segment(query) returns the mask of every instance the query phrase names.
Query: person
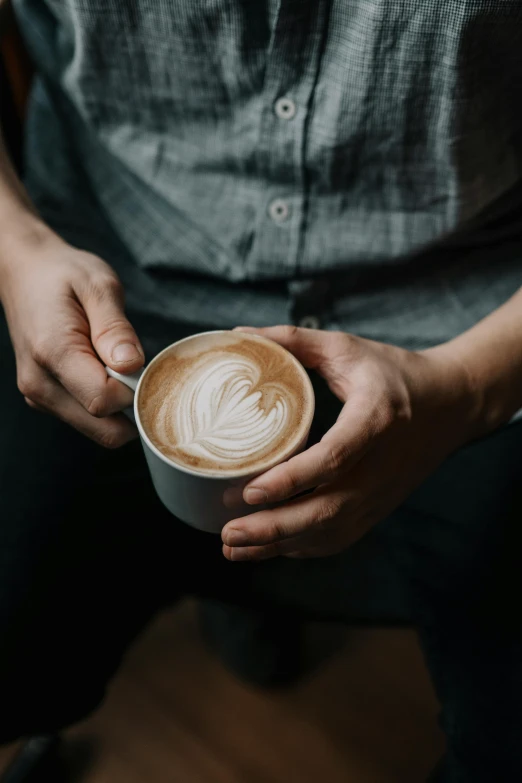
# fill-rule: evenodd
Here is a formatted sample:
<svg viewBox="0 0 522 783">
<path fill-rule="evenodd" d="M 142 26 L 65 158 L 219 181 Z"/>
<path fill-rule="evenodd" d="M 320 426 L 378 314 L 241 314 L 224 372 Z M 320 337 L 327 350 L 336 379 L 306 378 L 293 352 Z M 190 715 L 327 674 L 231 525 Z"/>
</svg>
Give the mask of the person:
<svg viewBox="0 0 522 783">
<path fill-rule="evenodd" d="M 442 783 L 512 782 L 522 776 L 522 637 L 520 575 L 522 352 L 522 143 L 516 74 L 522 66 L 518 0 L 462 0 L 458 3 L 315 0 L 126 3 L 121 0 L 14 0 L 17 18 L 36 69 L 26 126 L 24 186 L 2 150 L 0 158 L 0 291 L 6 322 L 2 325 L 0 591 L 0 739 L 58 730 L 96 709 L 127 647 L 158 610 L 188 593 L 267 611 L 384 621 L 399 617 L 416 625 L 441 705 L 448 752 L 437 774 Z M 105 374 L 104 363 L 123 373 L 135 371 L 162 347 L 197 330 L 240 327 L 255 329 L 286 347 L 311 370 L 317 393 L 317 414 L 309 449 L 249 483 L 246 502 L 270 501 L 274 507 L 228 523 L 220 538 L 192 530 L 166 513 L 152 491 L 133 425 L 122 414 L 131 392 Z"/>
</svg>

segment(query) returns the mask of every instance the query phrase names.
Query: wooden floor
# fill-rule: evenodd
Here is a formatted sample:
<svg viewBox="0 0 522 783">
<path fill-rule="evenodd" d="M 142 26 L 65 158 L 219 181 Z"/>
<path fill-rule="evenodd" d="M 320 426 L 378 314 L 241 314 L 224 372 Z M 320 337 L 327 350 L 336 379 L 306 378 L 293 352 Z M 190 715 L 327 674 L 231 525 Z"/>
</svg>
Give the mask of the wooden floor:
<svg viewBox="0 0 522 783">
<path fill-rule="evenodd" d="M 79 783 L 423 783 L 442 750 L 442 738 L 436 726 L 436 705 L 413 631 L 359 630 L 350 632 L 343 649 L 300 685 L 282 693 L 269 693 L 244 686 L 233 678 L 205 649 L 200 640 L 193 605 L 187 604 L 163 616 L 135 646 L 115 681 L 106 704 L 93 718 L 68 732 L 65 753 L 76 773 L 70 777 Z M 14 749 L 0 749 L 0 771 Z"/>
</svg>

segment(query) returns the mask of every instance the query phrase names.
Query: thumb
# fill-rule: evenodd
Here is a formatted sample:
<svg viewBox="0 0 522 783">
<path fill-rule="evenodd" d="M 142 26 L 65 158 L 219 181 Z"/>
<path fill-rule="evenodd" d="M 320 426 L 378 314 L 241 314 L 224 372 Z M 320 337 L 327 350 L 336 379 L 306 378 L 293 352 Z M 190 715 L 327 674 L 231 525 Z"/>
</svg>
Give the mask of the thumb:
<svg viewBox="0 0 522 783">
<path fill-rule="evenodd" d="M 321 330 L 307 329 L 289 325 L 261 328 L 245 327 L 236 327 L 237 331 L 260 335 L 276 342 L 290 352 L 306 367 L 312 369 L 320 369 L 328 356 L 331 333 Z"/>
<path fill-rule="evenodd" d="M 91 340 L 96 352 L 102 361 L 116 371 L 128 373 L 138 370 L 144 363 L 144 353 L 140 342 L 132 326 L 125 315 L 123 287 L 118 279 L 114 278 L 105 279 L 98 285 L 89 287 L 88 291 L 80 299 L 90 324 Z"/>
</svg>

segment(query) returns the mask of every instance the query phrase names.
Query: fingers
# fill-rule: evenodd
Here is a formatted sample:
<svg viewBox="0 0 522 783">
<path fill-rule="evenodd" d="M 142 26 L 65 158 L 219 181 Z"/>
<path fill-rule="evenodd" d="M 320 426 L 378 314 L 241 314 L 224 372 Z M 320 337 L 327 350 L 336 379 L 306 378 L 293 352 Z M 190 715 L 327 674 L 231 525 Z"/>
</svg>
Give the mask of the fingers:
<svg viewBox="0 0 522 783">
<path fill-rule="evenodd" d="M 346 401 L 352 385 L 350 377 L 354 364 L 361 354 L 364 342 L 356 336 L 338 331 L 334 332 L 301 328 L 287 325 L 257 329 L 249 327 L 237 327 L 237 330 L 259 335 L 275 341 L 294 355 L 305 367 L 317 371 L 326 381 L 330 389 L 342 402 Z"/>
<path fill-rule="evenodd" d="M 225 557 L 233 562 L 260 561 L 278 557 L 285 557 L 291 559 L 310 559 L 331 556 L 344 550 L 349 544 L 339 535 L 340 531 L 332 531 L 332 535 L 327 537 L 312 534 L 285 541 L 279 544 L 245 548 L 233 548 L 223 544 L 222 550 Z"/>
<path fill-rule="evenodd" d="M 248 484 L 243 493 L 243 498 L 248 505 L 256 505 L 281 502 L 310 489 L 335 479 L 343 468 L 348 470 L 350 463 L 350 459 L 343 441 L 339 439 L 332 443 L 327 444 L 323 441 L 314 445 L 309 449 L 284 463 L 277 466 Z M 356 455 L 354 454 L 351 458 L 353 462 Z"/>
<path fill-rule="evenodd" d="M 24 394 L 26 401 L 30 407 L 42 412 L 50 413 L 63 420 L 88 437 L 106 448 L 117 448 L 138 437 L 136 427 L 123 415 L 110 416 L 100 419 L 90 415 L 60 384 L 41 369 L 35 367 L 31 387 L 23 389 L 29 394 Z"/>
<path fill-rule="evenodd" d="M 276 342 L 288 350 L 306 367 L 313 369 L 320 369 L 325 360 L 331 338 L 335 333 L 331 333 L 321 330 L 304 329 L 294 326 L 286 325 L 256 329 L 251 327 L 237 327 L 237 330 L 260 335 Z"/>
<path fill-rule="evenodd" d="M 308 532 L 269 544 L 255 546 L 233 547 L 223 543 L 222 551 L 225 557 L 234 562 L 259 561 L 281 556 L 294 559 L 325 557 L 343 550 L 347 544 L 344 540 L 348 531 L 343 530 L 339 523 L 320 530 L 312 529 Z"/>
<path fill-rule="evenodd" d="M 118 372 L 134 372 L 144 364 L 144 353 L 140 342 L 133 328 L 124 313 L 123 289 L 117 277 L 109 273 L 98 275 L 93 283 L 92 279 L 76 292 L 85 311 L 90 325 L 90 337 L 96 352 L 103 362 Z"/>
<path fill-rule="evenodd" d="M 236 559 L 249 559 L 256 547 L 268 547 L 269 556 L 290 552 L 297 549 L 296 539 L 305 535 L 320 533 L 323 538 L 327 537 L 338 521 L 348 502 L 348 494 L 339 488 L 329 487 L 288 503 L 278 508 L 264 511 L 229 522 L 222 531 L 223 544 L 235 550 L 245 549 L 242 555 L 238 550 Z"/>
<path fill-rule="evenodd" d="M 122 410 L 132 404 L 133 394 L 125 385 L 107 376 L 104 367 L 95 355 L 89 339 L 85 334 L 78 332 L 62 339 L 56 337 L 40 344 L 33 355 L 34 363 L 58 380 L 69 393 L 91 416 L 104 417 Z M 24 385 L 31 390 L 39 383 L 29 372 L 29 377 Z M 30 393 L 25 395 L 34 400 L 34 395 Z"/>
<path fill-rule="evenodd" d="M 367 452 L 371 443 L 372 432 L 365 417 L 361 413 L 360 407 L 347 404 L 336 423 L 325 435 L 320 442 L 287 461 L 275 467 L 248 483 L 243 492 L 244 501 L 250 505 L 281 502 L 309 489 L 334 481 L 346 474 L 356 465 Z"/>
<path fill-rule="evenodd" d="M 142 348 L 134 331 L 123 312 L 123 299 L 119 281 L 111 272 L 103 270 L 93 278 L 82 278 L 70 295 L 61 300 L 51 328 L 47 334 L 40 334 L 37 342 L 32 349 L 32 358 L 37 365 L 59 381 L 70 394 L 91 416 L 105 417 L 122 410 L 132 404 L 133 394 L 125 385 L 107 376 L 103 362 L 121 372 L 131 372 L 142 366 L 144 360 Z M 32 394 L 25 395 L 33 399 Z"/>
<path fill-rule="evenodd" d="M 259 561 L 281 556 L 285 556 L 292 557 L 297 549 L 301 553 L 307 546 L 309 552 L 311 548 L 308 542 L 311 536 L 302 535 L 291 539 L 284 540 L 275 544 L 246 547 L 231 547 L 224 543 L 222 550 L 225 557 L 234 562 Z"/>
</svg>

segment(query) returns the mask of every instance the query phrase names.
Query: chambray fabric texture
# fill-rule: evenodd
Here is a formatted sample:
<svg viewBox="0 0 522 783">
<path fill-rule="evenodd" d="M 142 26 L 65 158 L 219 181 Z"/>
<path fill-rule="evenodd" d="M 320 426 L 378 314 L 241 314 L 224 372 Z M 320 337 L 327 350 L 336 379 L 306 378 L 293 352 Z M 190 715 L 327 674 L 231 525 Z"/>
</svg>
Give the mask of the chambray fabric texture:
<svg viewBox="0 0 522 783">
<path fill-rule="evenodd" d="M 222 327 L 243 323 L 301 322 L 312 314 L 324 328 L 339 328 L 417 349 L 452 338 L 505 301 L 522 281 L 522 94 L 522 5 L 516 0 L 160 0 L 15 0 L 15 10 L 39 74 L 28 117 L 27 184 L 44 217 L 73 243 L 102 254 L 123 277 L 130 306 L 141 311 Z"/>
</svg>

